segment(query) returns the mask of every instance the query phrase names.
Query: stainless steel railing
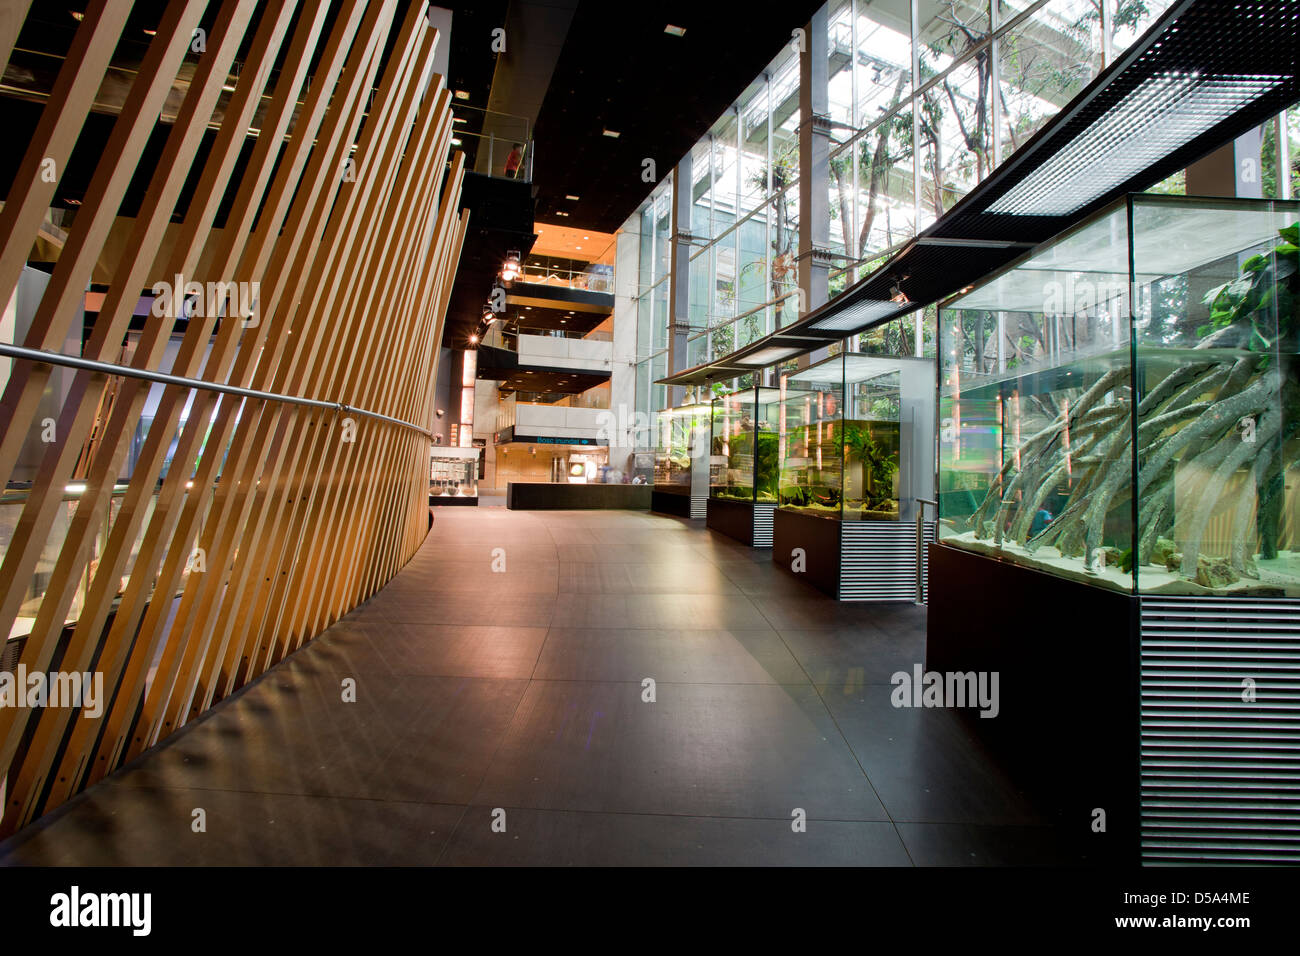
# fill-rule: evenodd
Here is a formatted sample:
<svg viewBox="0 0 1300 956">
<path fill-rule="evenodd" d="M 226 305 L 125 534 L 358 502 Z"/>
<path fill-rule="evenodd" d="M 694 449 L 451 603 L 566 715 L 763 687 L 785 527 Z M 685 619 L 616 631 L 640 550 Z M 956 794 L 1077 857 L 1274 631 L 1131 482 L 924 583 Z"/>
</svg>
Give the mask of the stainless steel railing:
<svg viewBox="0 0 1300 956">
<path fill-rule="evenodd" d="M 925 565 L 924 560 L 924 553 L 925 509 L 927 505 L 934 508 L 937 516 L 937 501 L 918 497 L 914 499 L 917 503 L 916 526 L 916 605 L 925 605 L 924 580 Z"/>
</svg>

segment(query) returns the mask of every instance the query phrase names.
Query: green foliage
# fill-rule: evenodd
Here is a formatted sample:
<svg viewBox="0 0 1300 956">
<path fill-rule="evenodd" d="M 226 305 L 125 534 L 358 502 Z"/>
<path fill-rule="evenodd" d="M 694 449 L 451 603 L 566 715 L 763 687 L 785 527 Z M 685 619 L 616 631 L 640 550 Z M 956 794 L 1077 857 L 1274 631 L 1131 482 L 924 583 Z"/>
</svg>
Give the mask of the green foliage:
<svg viewBox="0 0 1300 956">
<path fill-rule="evenodd" d="M 1274 351 L 1279 342 L 1295 331 L 1296 295 L 1300 246 L 1300 223 L 1278 231 L 1282 241 L 1270 252 L 1252 256 L 1243 263 L 1238 278 L 1205 292 L 1202 302 L 1210 307 L 1210 321 L 1196 330 L 1202 338 L 1233 326 L 1250 329 L 1248 348 L 1252 351 L 1267 353 Z"/>
<path fill-rule="evenodd" d="M 777 496 L 779 477 L 779 440 L 777 435 L 770 433 L 759 433 L 757 437 L 757 452 L 755 460 L 757 495 L 760 500 L 775 500 Z"/>
<path fill-rule="evenodd" d="M 843 442 L 847 459 L 854 458 L 861 462 L 863 473 L 863 491 L 864 507 L 868 510 L 881 510 L 894 500 L 893 482 L 899 468 L 899 455 L 897 449 L 890 449 L 885 442 L 877 440 L 869 423 L 843 422 Z"/>
</svg>

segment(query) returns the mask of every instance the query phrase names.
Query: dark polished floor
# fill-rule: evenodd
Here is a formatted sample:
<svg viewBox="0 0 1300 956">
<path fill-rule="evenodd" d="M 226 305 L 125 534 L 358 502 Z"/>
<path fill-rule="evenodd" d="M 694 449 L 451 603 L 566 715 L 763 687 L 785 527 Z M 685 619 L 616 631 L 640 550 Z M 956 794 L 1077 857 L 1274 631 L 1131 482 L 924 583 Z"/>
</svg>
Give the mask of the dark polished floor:
<svg viewBox="0 0 1300 956">
<path fill-rule="evenodd" d="M 838 604 L 773 567 L 769 551 L 754 551 L 686 521 L 628 512 L 537 512 L 443 508 L 422 550 L 387 588 L 261 679 L 149 753 L 0 847 L 0 864 L 615 864 L 976 865 L 1059 862 L 1054 831 L 948 711 L 891 707 L 889 675 L 924 661 L 924 610 L 910 606 Z M 345 704 L 340 689 L 345 678 L 356 679 L 357 701 Z M 196 808 L 206 811 L 206 833 L 191 831 Z M 791 827 L 796 809 L 807 815 L 803 833 Z M 655 702 L 643 701 L 645 679 L 654 680 Z M 503 549 L 505 570 L 492 570 L 497 548 Z"/>
</svg>

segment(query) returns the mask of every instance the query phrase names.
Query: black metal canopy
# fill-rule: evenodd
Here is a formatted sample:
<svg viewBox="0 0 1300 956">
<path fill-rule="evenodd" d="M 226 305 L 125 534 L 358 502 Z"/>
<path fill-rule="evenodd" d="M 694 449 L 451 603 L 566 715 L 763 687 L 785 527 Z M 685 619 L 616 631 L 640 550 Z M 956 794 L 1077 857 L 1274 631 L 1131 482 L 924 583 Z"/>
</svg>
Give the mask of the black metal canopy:
<svg viewBox="0 0 1300 956">
<path fill-rule="evenodd" d="M 1300 99 L 1297 58 L 1300 47 L 1300 0 L 1181 0 L 1025 144 L 944 215 L 873 272 L 838 296 L 790 325 L 724 357 L 661 379 L 659 384 L 696 385 L 733 378 L 823 346 L 944 299 L 1075 224 L 1126 193 L 1144 190 L 1272 117 Z"/>
</svg>

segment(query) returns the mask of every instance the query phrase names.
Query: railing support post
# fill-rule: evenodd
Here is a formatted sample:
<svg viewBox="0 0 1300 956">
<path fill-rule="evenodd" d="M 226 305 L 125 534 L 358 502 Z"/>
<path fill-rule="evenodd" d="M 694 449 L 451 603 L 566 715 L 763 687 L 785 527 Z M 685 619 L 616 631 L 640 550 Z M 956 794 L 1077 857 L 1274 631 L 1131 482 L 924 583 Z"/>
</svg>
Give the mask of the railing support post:
<svg viewBox="0 0 1300 956">
<path fill-rule="evenodd" d="M 925 606 L 924 583 L 924 546 L 925 510 L 926 505 L 935 507 L 937 516 L 937 502 L 930 499 L 916 498 L 917 509 L 916 514 L 916 597 L 915 604 Z"/>
</svg>

